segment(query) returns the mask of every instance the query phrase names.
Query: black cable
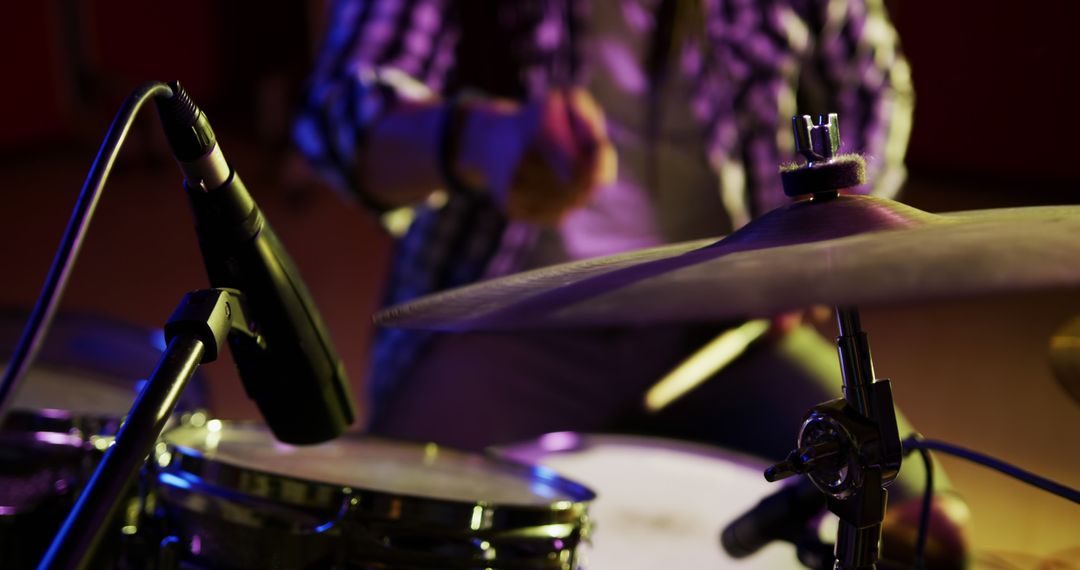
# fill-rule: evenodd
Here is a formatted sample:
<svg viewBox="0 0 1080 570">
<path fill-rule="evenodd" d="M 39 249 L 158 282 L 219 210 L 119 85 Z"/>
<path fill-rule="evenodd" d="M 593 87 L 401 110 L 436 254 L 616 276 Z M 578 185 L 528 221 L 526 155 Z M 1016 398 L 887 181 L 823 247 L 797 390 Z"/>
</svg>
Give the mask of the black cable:
<svg viewBox="0 0 1080 570">
<path fill-rule="evenodd" d="M 925 566 L 925 550 L 929 529 L 929 522 L 931 513 L 932 499 L 934 492 L 934 466 L 927 449 L 921 447 L 917 448 L 925 467 L 925 487 L 922 502 L 915 548 L 914 566 L 918 570 L 923 570 Z M 913 436 L 909 440 L 920 440 L 920 438 Z"/>
<path fill-rule="evenodd" d="M 942 452 L 974 462 L 993 469 L 1033 486 L 1059 496 L 1080 505 L 1080 492 L 1064 485 L 1037 475 L 1005 462 L 983 454 L 940 441 L 910 437 L 903 442 L 904 449 L 923 449 Z"/>
<path fill-rule="evenodd" d="M 145 102 L 156 95 L 172 97 L 172 90 L 165 84 L 158 82 L 149 82 L 140 86 L 128 96 L 110 126 L 82 188 L 38 299 L 0 382 L 0 424 L 6 415 L 7 409 L 25 375 L 34 361 L 51 324 L 105 183 L 121 147 L 137 113 Z"/>
</svg>

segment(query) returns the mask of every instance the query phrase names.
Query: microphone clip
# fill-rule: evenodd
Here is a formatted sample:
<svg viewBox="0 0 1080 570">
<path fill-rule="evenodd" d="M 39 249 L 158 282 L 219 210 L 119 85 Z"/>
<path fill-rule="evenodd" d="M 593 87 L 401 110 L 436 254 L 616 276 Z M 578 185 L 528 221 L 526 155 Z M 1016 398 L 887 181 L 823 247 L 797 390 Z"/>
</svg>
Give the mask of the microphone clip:
<svg viewBox="0 0 1080 570">
<path fill-rule="evenodd" d="M 201 362 L 205 364 L 216 360 L 220 354 L 220 349 L 227 338 L 235 351 L 239 346 L 249 350 L 265 350 L 265 342 L 257 330 L 253 321 L 248 318 L 247 304 L 243 293 L 235 289 L 223 288 L 213 288 L 188 292 L 164 326 L 164 333 L 167 344 L 180 335 L 192 335 L 198 337 L 205 347 Z"/>
</svg>

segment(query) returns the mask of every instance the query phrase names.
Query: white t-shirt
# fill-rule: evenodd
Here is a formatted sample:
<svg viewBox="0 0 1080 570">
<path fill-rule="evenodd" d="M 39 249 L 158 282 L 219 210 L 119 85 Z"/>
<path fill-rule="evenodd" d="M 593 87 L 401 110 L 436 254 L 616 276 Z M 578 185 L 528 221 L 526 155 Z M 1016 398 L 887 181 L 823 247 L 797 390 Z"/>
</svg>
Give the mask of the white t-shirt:
<svg viewBox="0 0 1080 570">
<path fill-rule="evenodd" d="M 649 148 L 648 129 L 650 82 L 645 67 L 653 31 L 653 9 L 642 2 L 593 2 L 590 26 L 585 50 L 590 72 L 586 87 L 605 111 L 608 131 L 618 156 L 617 181 L 598 190 L 589 205 L 568 215 L 559 228 L 542 230 L 526 264 L 528 268 L 612 254 L 664 244 L 722 235 L 733 229 L 721 198 L 717 176 L 707 160 L 703 120 L 695 116 L 691 104 L 691 85 L 682 56 L 672 62 L 670 76 L 660 94 L 660 122 L 658 135 Z"/>
</svg>

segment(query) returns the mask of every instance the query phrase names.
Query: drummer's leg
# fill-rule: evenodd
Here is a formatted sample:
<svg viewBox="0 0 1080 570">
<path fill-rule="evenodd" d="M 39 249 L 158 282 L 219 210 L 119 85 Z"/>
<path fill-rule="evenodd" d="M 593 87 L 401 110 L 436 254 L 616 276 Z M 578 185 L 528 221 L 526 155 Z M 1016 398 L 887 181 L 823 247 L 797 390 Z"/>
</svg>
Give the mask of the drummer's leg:
<svg viewBox="0 0 1080 570">
<path fill-rule="evenodd" d="M 467 449 L 480 449 L 490 444 L 520 441 L 553 431 L 610 431 L 616 419 L 637 398 L 650 381 L 678 360 L 681 343 L 662 333 L 650 334 L 658 340 L 649 343 L 639 335 L 623 331 L 515 333 L 511 334 L 471 333 L 439 336 L 376 413 L 371 432 L 417 440 L 427 440 Z"/>
</svg>

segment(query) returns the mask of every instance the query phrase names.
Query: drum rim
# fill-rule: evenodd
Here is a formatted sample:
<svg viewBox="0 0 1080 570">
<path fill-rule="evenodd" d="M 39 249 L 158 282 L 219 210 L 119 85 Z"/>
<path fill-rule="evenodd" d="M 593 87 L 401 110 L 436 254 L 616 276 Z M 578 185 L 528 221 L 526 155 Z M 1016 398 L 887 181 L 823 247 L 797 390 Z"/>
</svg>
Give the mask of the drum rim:
<svg viewBox="0 0 1080 570">
<path fill-rule="evenodd" d="M 60 408 L 17 408 L 9 411 L 0 425 L 0 442 L 7 444 L 75 448 L 94 454 L 104 453 L 113 440 L 123 422 L 122 418 L 108 415 L 91 413 L 83 414 Z"/>
<path fill-rule="evenodd" d="M 43 408 L 12 408 L 3 420 L 2 429 L 6 431 L 46 431 L 76 435 L 86 438 L 92 435 L 115 435 L 123 421 L 123 416 L 95 413 L 83 413 L 62 408 Z"/>
<path fill-rule="evenodd" d="M 445 498 L 354 487 L 231 464 L 221 459 L 205 457 L 201 451 L 170 441 L 168 432 L 163 439 L 169 454 L 168 461 L 156 468 L 156 480 L 161 486 L 183 489 L 183 496 L 198 490 L 208 494 L 270 502 L 309 512 L 317 510 L 336 517 L 331 522 L 361 518 L 369 522 L 373 519 L 420 528 L 493 536 L 503 533 L 519 534 L 533 529 L 550 539 L 564 538 L 587 526 L 587 507 L 597 495 L 586 486 L 561 476 L 549 468 L 482 453 L 474 453 L 443 445 L 438 448 L 466 454 L 531 479 L 540 479 L 560 492 L 575 499 L 554 500 L 547 505 L 506 503 Z M 254 430 L 270 433 L 262 423 L 247 421 L 223 421 L 222 429 Z M 350 434 L 346 436 L 414 446 L 436 445 L 403 439 L 364 434 Z M 188 504 L 189 508 L 213 508 L 205 501 Z M 192 426 L 183 426 L 188 429 L 203 429 Z"/>
</svg>

